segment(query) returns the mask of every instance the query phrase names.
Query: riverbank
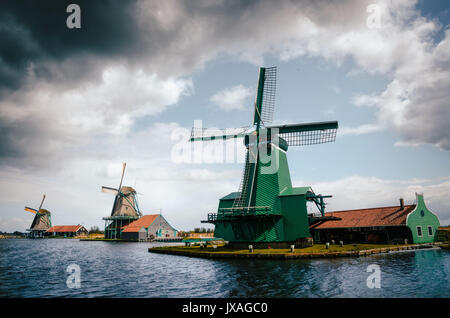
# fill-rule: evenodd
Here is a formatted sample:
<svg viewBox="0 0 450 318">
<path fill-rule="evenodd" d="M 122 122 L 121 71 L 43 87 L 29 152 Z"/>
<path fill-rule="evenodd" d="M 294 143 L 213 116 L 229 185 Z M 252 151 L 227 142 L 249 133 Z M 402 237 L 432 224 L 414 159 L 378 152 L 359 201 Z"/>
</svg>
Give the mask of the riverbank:
<svg viewBox="0 0 450 318">
<path fill-rule="evenodd" d="M 25 238 L 24 236 L 8 235 L 0 235 L 0 239 L 16 239 Z"/>
<path fill-rule="evenodd" d="M 337 245 L 330 245 L 329 249 L 326 249 L 325 245 L 316 245 L 306 248 L 296 249 L 292 252 L 286 249 L 254 249 L 252 253 L 248 250 L 239 250 L 231 248 L 225 245 L 204 247 L 196 246 L 153 247 L 148 249 L 148 252 L 166 254 L 186 256 L 206 258 L 244 258 L 267 259 L 289 259 L 312 258 L 354 257 L 376 254 L 409 250 L 426 249 L 440 246 L 440 243 L 433 243 L 431 244 L 386 245 L 372 244 L 353 244 L 341 246 Z"/>
<path fill-rule="evenodd" d="M 115 239 L 97 238 L 80 238 L 80 241 L 98 241 L 117 242 L 126 242 L 145 243 L 151 243 L 149 242 L 156 243 L 180 243 L 185 241 L 179 240 L 163 240 L 143 241 L 131 240 L 119 239 Z"/>
<path fill-rule="evenodd" d="M 81 238 L 78 240 L 83 241 L 100 241 L 117 242 L 138 242 L 136 241 L 127 240 L 119 239 L 115 239 L 97 238 Z"/>
</svg>

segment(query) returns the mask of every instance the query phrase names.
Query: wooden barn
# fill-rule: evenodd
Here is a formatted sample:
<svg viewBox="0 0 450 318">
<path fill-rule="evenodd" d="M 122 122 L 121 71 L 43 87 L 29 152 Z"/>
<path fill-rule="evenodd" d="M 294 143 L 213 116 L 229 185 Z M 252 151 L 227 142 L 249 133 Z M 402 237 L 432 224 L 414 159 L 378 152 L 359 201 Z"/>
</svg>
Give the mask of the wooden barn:
<svg viewBox="0 0 450 318">
<path fill-rule="evenodd" d="M 177 238 L 177 230 L 171 226 L 161 214 L 155 214 L 153 215 L 145 215 L 131 223 L 123 227 L 121 233 L 121 237 L 123 240 L 136 241 L 149 241 L 161 239 L 165 239 L 169 240 Z"/>
<path fill-rule="evenodd" d="M 450 244 L 450 226 L 441 226 L 443 227 L 439 227 L 437 231 L 437 240 L 443 242 L 449 242 Z"/>
<path fill-rule="evenodd" d="M 437 216 L 430 211 L 426 206 L 423 198 L 423 194 L 416 194 L 416 203 L 412 205 L 404 205 L 403 199 L 400 199 L 400 204 L 396 206 L 372 208 L 353 210 L 329 212 L 325 215 L 336 217 L 340 219 L 316 224 L 309 228 L 312 234 L 315 242 L 332 242 L 330 241 L 349 243 L 429 243 L 437 241 L 437 231 L 440 224 Z"/>
<path fill-rule="evenodd" d="M 46 234 L 49 235 L 67 237 L 74 237 L 82 235 L 86 235 L 88 232 L 84 226 L 80 225 L 64 225 L 60 226 L 53 226 L 46 231 Z"/>
</svg>

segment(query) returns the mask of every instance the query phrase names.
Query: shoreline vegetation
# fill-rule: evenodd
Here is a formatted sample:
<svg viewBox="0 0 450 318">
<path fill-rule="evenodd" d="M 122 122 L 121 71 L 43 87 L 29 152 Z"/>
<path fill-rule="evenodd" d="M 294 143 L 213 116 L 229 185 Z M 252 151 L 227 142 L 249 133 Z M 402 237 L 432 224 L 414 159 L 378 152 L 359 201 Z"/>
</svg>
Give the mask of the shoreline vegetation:
<svg viewBox="0 0 450 318">
<path fill-rule="evenodd" d="M 296 248 L 293 253 L 288 249 L 253 249 L 253 253 L 246 249 L 237 249 L 224 245 L 213 245 L 205 247 L 199 246 L 181 246 L 159 247 L 149 248 L 147 252 L 195 257 L 212 258 L 247 258 L 270 259 L 286 259 L 311 258 L 355 257 L 376 254 L 410 250 L 426 249 L 439 247 L 449 250 L 449 244 L 438 243 L 396 245 L 378 244 L 350 244 L 342 246 L 338 245 L 330 245 L 328 250 L 324 244 L 317 244 L 310 247 L 302 248 Z"/>
</svg>

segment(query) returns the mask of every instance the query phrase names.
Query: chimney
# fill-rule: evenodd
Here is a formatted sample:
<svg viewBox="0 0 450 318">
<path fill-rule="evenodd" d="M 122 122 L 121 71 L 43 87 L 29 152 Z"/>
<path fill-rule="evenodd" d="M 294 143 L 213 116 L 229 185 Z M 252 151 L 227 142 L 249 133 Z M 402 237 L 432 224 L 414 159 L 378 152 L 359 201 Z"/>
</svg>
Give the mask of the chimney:
<svg viewBox="0 0 450 318">
<path fill-rule="evenodd" d="M 399 199 L 400 203 L 400 209 L 403 210 L 404 208 L 404 199 L 402 198 Z"/>
</svg>

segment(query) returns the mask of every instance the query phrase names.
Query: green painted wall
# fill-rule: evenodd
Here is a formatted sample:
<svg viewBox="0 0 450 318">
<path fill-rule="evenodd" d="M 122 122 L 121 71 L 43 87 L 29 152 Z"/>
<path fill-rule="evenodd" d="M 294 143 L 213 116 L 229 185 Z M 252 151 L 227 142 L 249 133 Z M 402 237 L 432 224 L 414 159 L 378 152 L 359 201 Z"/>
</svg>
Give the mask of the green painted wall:
<svg viewBox="0 0 450 318">
<path fill-rule="evenodd" d="M 407 216 L 406 225 L 410 228 L 412 235 L 413 239 L 413 243 L 429 243 L 437 241 L 437 229 L 440 225 L 438 217 L 429 210 L 426 206 L 424 201 L 423 194 L 416 194 L 416 208 Z M 431 226 L 432 230 L 431 236 L 428 227 Z M 421 232 L 420 234 L 417 227 L 421 227 Z"/>
<path fill-rule="evenodd" d="M 309 226 L 306 204 L 306 193 L 311 190 L 309 187 L 297 188 L 293 188 L 290 177 L 286 155 L 286 152 L 277 148 L 273 148 L 272 153 L 271 162 L 259 162 L 257 166 L 257 171 L 251 196 L 251 202 L 250 206 L 269 206 L 272 214 L 276 216 L 260 217 L 256 218 L 242 217 L 224 220 L 215 223 L 215 227 L 214 236 L 223 238 L 228 241 L 237 242 L 279 242 L 294 241 L 300 238 L 310 237 Z M 218 210 L 232 207 L 236 195 L 232 193 L 220 199 Z M 247 184 L 250 188 L 251 183 Z M 250 196 L 250 189 L 248 192 Z"/>
<path fill-rule="evenodd" d="M 271 154 L 271 162 L 265 163 L 260 162 L 258 165 L 256 188 L 254 190 L 252 201 L 252 205 L 259 206 L 269 206 L 272 208 L 272 212 L 277 213 L 281 212 L 281 207 L 278 195 L 283 192 L 292 188 L 286 153 L 283 151 L 275 148 Z"/>
<path fill-rule="evenodd" d="M 281 205 L 283 213 L 284 237 L 284 241 L 293 241 L 299 238 L 311 237 L 309 230 L 309 223 L 307 215 L 306 200 L 305 195 L 288 195 L 281 197 Z"/>
</svg>

